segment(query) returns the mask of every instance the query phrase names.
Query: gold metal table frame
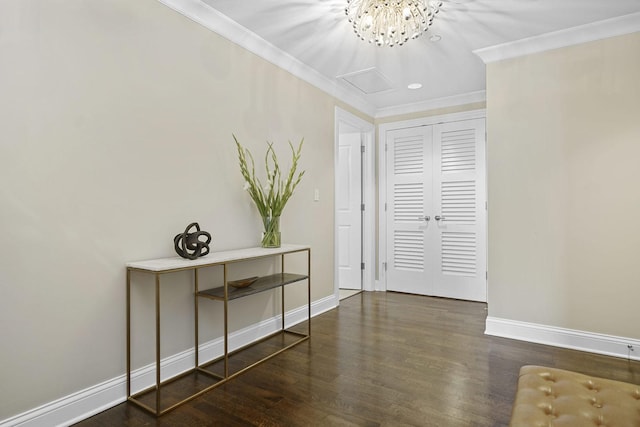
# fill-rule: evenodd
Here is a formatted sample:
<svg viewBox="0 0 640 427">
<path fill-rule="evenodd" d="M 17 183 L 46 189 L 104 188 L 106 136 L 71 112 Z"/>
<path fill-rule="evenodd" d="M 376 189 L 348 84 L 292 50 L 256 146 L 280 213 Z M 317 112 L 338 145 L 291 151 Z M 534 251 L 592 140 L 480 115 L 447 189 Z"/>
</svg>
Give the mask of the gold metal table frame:
<svg viewBox="0 0 640 427">
<path fill-rule="evenodd" d="M 188 260 L 176 257 L 127 263 L 126 290 L 126 314 L 127 334 L 126 338 L 127 390 L 127 400 L 156 416 L 160 416 L 193 399 L 221 385 L 261 363 L 310 338 L 311 332 L 311 250 L 309 246 L 293 245 L 283 245 L 275 249 L 255 248 L 213 253 L 196 260 Z M 195 363 L 193 368 L 179 375 L 161 381 L 160 311 L 160 276 L 165 274 L 193 270 L 194 294 L 194 341 Z M 155 275 L 155 385 L 132 394 L 131 377 L 131 275 L 134 271 Z M 281 288 L 281 325 L 278 331 L 242 347 L 230 352 L 228 343 L 229 327 L 228 321 L 229 301 L 277 288 Z M 200 365 L 199 357 L 199 306 L 198 301 L 200 297 L 221 301 L 224 306 L 224 355 Z M 261 277 L 248 288 L 236 289 L 228 287 L 227 266 L 233 263 L 242 262 L 276 256 L 281 256 L 281 269 L 279 273 Z M 285 329 L 285 286 L 307 279 L 307 332 L 303 333 Z M 299 337 L 295 341 L 249 365 L 235 372 L 229 373 L 229 357 L 279 334 L 289 334 Z M 161 390 L 163 386 L 195 372 L 199 372 L 214 378 L 216 382 L 165 408 L 161 408 Z M 199 268 L 223 266 L 223 286 L 216 288 L 200 291 L 198 274 Z M 285 273 L 285 255 L 307 251 L 307 275 Z M 155 390 L 155 408 L 144 403 L 138 398 Z M 223 375 L 216 374 L 203 366 L 223 361 Z"/>
</svg>

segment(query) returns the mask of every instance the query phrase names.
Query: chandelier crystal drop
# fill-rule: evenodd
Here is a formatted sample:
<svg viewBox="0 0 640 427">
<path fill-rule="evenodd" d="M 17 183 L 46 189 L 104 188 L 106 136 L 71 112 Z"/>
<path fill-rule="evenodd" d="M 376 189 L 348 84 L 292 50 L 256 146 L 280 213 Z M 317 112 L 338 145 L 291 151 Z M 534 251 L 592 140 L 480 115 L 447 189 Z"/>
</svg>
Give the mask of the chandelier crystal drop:
<svg viewBox="0 0 640 427">
<path fill-rule="evenodd" d="M 402 45 L 410 39 L 416 38 L 428 30 L 442 5 L 442 1 L 422 0 L 347 0 L 345 12 L 357 36 L 362 39 L 380 46 L 387 46 Z"/>
</svg>

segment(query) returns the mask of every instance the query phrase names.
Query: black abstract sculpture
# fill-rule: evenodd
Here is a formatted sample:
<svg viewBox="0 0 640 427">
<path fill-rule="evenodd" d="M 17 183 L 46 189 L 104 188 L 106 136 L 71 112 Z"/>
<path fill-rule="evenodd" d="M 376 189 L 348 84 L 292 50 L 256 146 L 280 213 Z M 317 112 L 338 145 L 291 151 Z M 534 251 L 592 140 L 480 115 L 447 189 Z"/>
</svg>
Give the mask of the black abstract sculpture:
<svg viewBox="0 0 640 427">
<path fill-rule="evenodd" d="M 174 244 L 175 250 L 181 257 L 193 260 L 197 259 L 199 257 L 206 255 L 210 252 L 209 245 L 212 239 L 210 234 L 205 231 L 201 231 L 198 223 L 194 222 L 189 225 L 182 234 L 179 234 L 174 237 Z M 190 232 L 193 227 L 197 231 Z M 205 240 L 201 239 L 202 236 Z"/>
</svg>

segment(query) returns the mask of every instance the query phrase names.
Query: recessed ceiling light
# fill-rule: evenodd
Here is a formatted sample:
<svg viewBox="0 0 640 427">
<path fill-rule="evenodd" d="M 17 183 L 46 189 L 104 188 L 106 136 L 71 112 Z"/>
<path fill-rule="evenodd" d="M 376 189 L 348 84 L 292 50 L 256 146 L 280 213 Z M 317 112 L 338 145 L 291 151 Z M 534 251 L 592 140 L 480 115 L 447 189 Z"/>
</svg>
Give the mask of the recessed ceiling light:
<svg viewBox="0 0 640 427">
<path fill-rule="evenodd" d="M 421 83 L 412 83 L 412 84 L 407 85 L 408 89 L 416 90 L 414 89 L 419 89 L 423 86 L 422 85 Z"/>
<path fill-rule="evenodd" d="M 428 39 L 432 42 L 437 42 L 441 40 L 443 38 L 438 34 L 434 34 Z"/>
</svg>

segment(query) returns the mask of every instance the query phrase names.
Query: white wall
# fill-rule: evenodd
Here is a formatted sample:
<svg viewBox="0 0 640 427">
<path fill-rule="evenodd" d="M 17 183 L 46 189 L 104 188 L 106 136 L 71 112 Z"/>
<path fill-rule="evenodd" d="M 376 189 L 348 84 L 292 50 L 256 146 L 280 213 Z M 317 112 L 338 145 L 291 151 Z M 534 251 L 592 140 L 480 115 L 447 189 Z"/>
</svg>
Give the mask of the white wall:
<svg viewBox="0 0 640 427">
<path fill-rule="evenodd" d="M 5 0 L 0 3 L 0 193 L 0 296 L 0 334 L 3 349 L 0 358 L 0 420 L 125 373 L 125 262 L 174 255 L 172 237 L 194 220 L 213 235 L 213 251 L 253 246 L 259 243 L 260 220 L 244 190 L 231 133 L 257 153 L 262 153 L 267 139 L 275 142 L 279 153 L 286 159 L 289 138 L 295 143 L 305 137 L 301 167 L 308 171 L 282 216 L 283 242 L 312 245 L 313 301 L 333 294 L 333 167 L 334 99 L 301 80 L 242 49 L 153 0 L 90 2 L 79 0 Z M 163 356 L 192 347 L 192 298 L 187 276 L 179 274 L 164 283 Z M 232 320 L 239 328 L 271 316 L 277 305 L 267 294 L 249 301 Z M 141 320 L 149 295 L 145 280 L 138 277 L 134 297 L 140 329 L 133 337 L 142 348 L 152 338 L 144 334 L 150 322 Z M 134 356 L 134 368 L 152 360 L 151 353 Z M 313 203 L 313 188 L 319 188 L 321 200 Z M 219 314 L 219 307 L 209 305 L 211 312 Z"/>
<path fill-rule="evenodd" d="M 621 337 L 640 338 L 640 290 L 637 269 L 640 240 L 640 194 L 638 190 L 640 147 L 640 33 L 627 35 L 492 63 L 487 68 L 489 232 L 489 316 L 498 318 Z"/>
</svg>

